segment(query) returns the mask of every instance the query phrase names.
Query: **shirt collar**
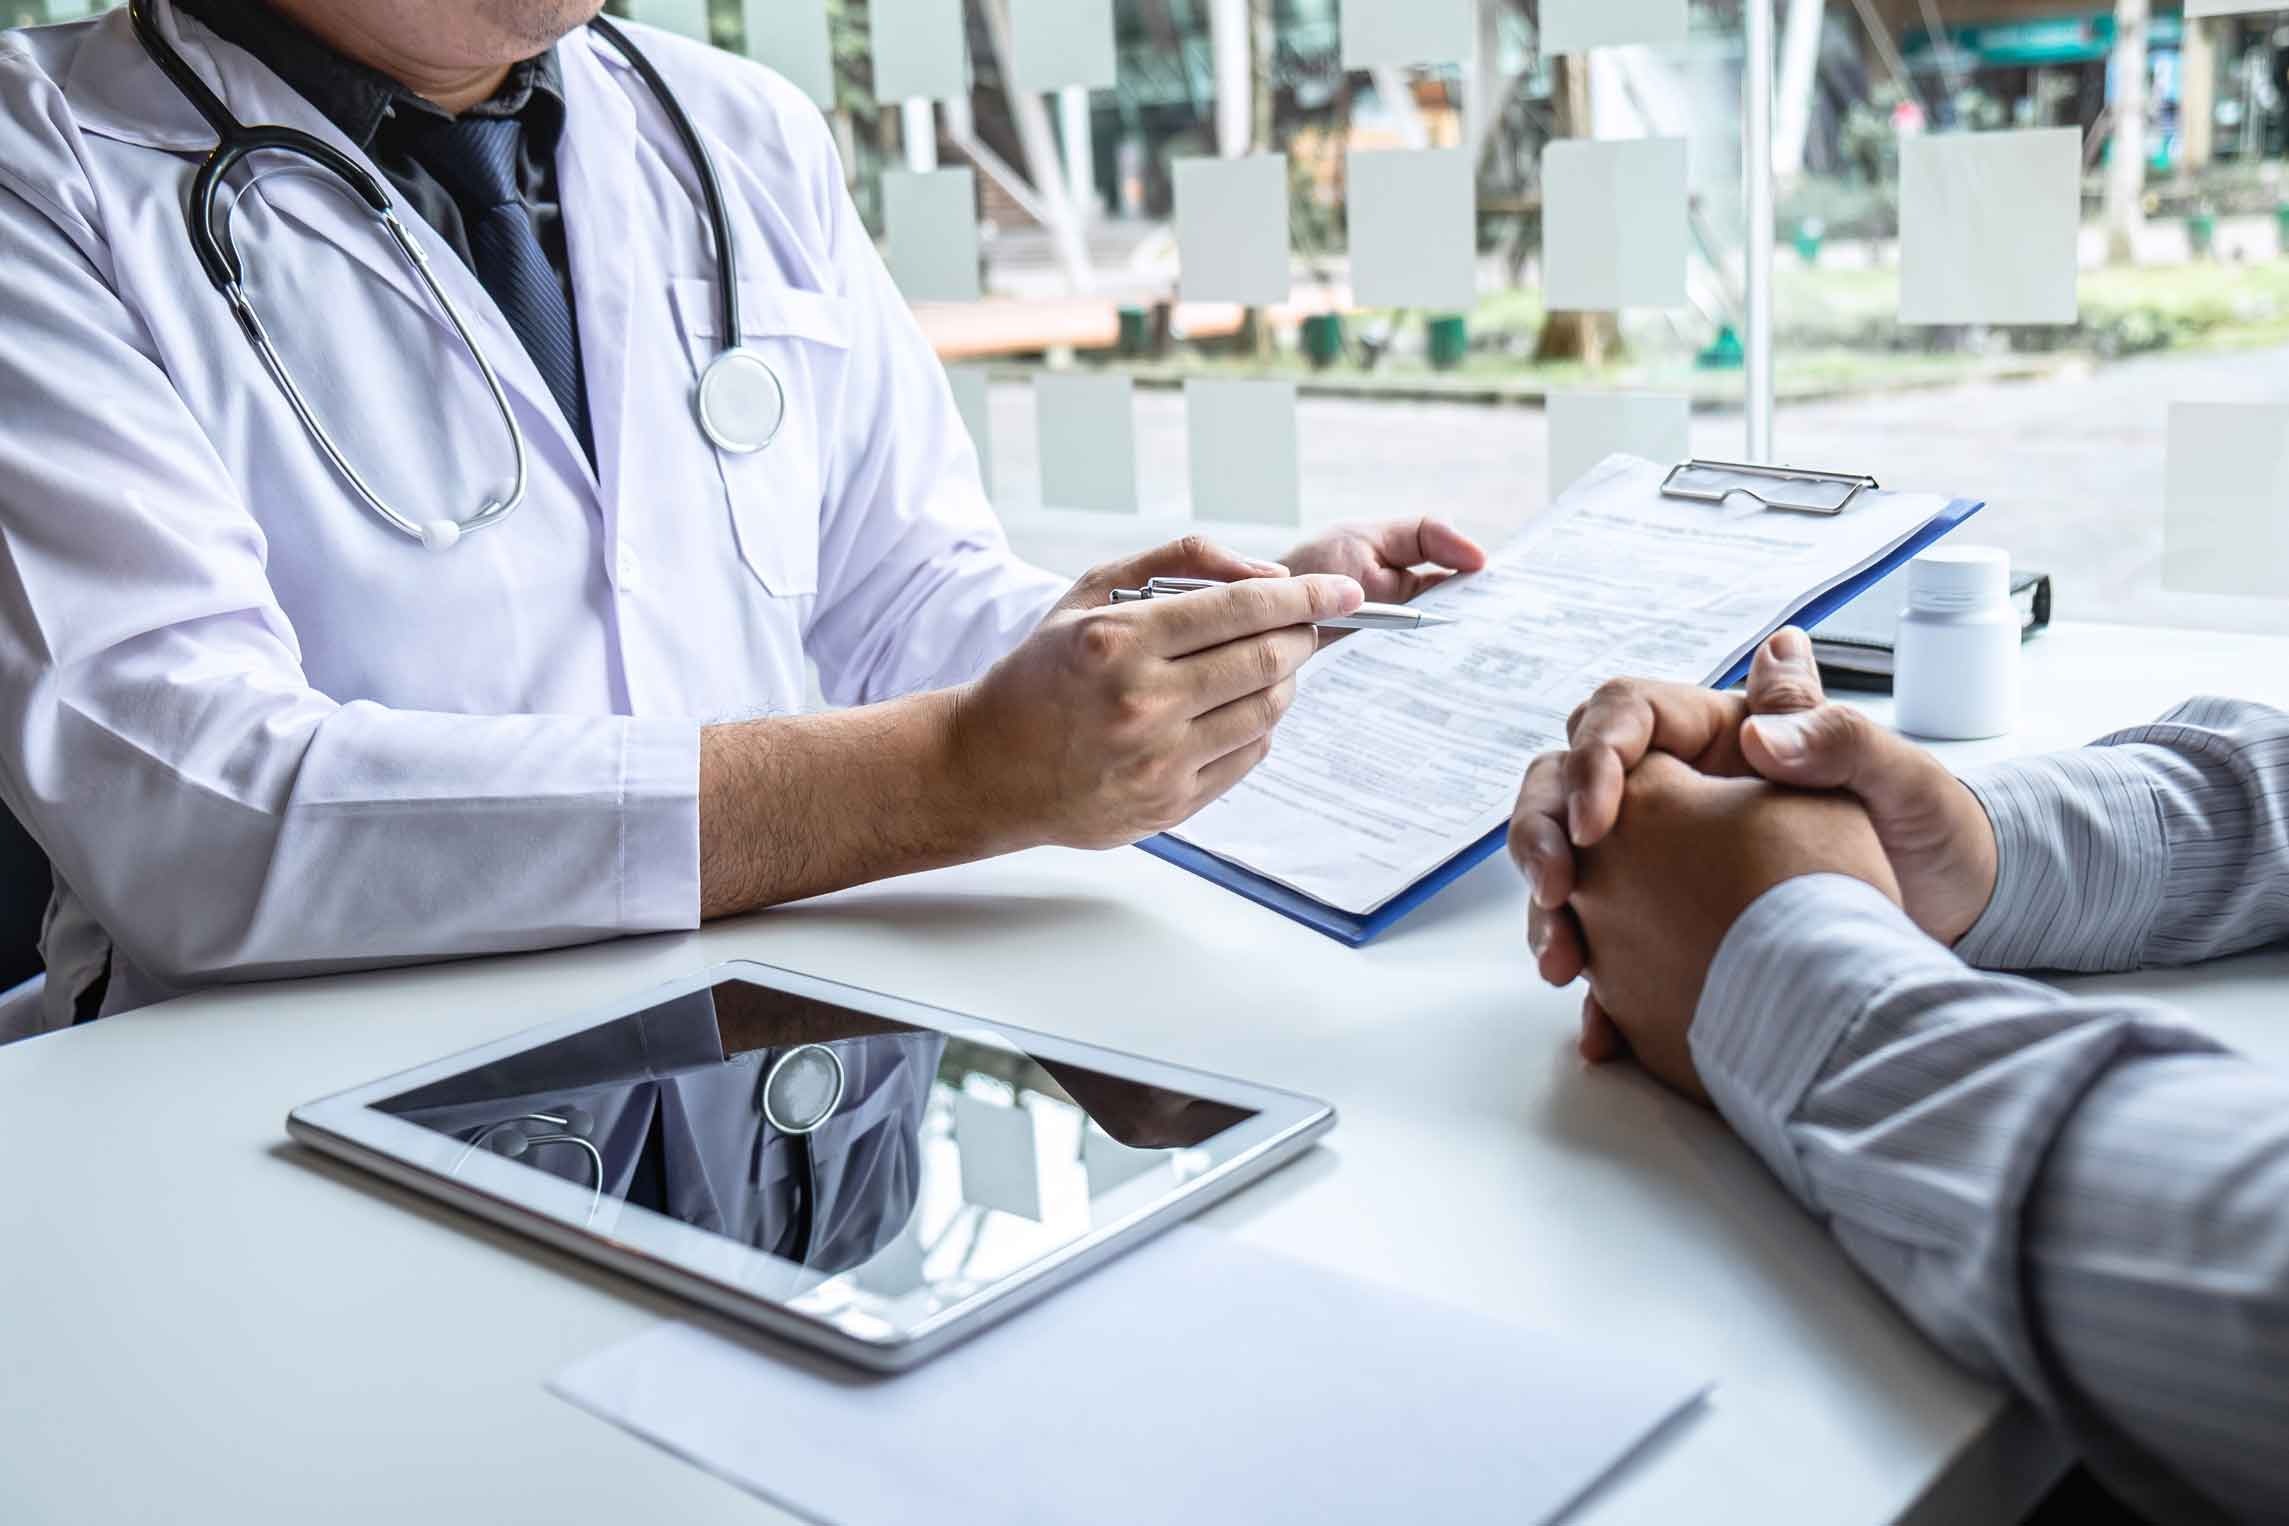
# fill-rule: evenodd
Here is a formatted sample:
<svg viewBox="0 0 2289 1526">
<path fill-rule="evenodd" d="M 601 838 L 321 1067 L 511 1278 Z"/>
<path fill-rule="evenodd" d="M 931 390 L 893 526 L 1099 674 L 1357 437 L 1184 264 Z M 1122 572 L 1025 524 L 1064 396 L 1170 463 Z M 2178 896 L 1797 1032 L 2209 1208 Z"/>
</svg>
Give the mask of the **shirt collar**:
<svg viewBox="0 0 2289 1526">
<path fill-rule="evenodd" d="M 388 75 L 342 55 L 295 22 L 258 0 L 176 0 L 177 9 L 204 24 L 225 41 L 245 50 L 330 119 L 360 150 L 371 150 L 385 123 L 395 118 L 450 120 L 449 114 Z M 552 138 L 562 120 L 564 108 L 562 70 L 554 48 L 513 66 L 496 94 L 467 112 L 475 116 L 520 117 Z"/>
</svg>

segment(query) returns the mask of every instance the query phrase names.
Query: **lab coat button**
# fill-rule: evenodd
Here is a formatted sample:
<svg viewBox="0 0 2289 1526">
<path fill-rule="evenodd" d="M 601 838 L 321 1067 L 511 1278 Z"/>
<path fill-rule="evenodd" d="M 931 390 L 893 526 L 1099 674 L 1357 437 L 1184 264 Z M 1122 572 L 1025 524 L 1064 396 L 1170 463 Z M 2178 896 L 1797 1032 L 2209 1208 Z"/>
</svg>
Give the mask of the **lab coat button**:
<svg viewBox="0 0 2289 1526">
<path fill-rule="evenodd" d="M 624 593 L 634 593 L 640 585 L 640 561 L 634 550 L 628 547 L 620 547 L 617 557 L 616 579 L 619 589 Z"/>
</svg>

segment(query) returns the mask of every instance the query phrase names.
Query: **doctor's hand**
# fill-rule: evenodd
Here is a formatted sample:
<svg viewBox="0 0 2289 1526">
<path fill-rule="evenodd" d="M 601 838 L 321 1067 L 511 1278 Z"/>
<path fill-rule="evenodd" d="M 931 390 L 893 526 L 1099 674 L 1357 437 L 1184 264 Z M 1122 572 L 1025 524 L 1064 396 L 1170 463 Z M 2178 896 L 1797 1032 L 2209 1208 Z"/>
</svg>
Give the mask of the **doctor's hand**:
<svg viewBox="0 0 2289 1526">
<path fill-rule="evenodd" d="M 1296 573 L 1331 573 L 1350 577 L 1361 584 L 1369 602 L 1403 604 L 1457 573 L 1476 572 L 1486 566 L 1486 553 L 1475 542 L 1444 522 L 1429 517 L 1341 527 L 1314 538 L 1289 554 L 1286 565 Z"/>
<path fill-rule="evenodd" d="M 1112 590 L 1162 573 L 1142 558 L 1083 581 L 1092 592 L 1058 607 L 1020 647 L 974 684 L 956 693 L 952 752 L 964 797 L 975 804 L 995 852 L 1046 844 L 1086 848 L 1122 846 L 1181 823 L 1237 783 L 1268 755 L 1271 733 L 1293 700 L 1295 674 L 1317 648 L 1312 622 L 1350 613 L 1364 600 L 1359 584 L 1341 576 L 1259 577 L 1173 598 L 1117 605 L 1104 602 Z"/>
<path fill-rule="evenodd" d="M 1708 1100 L 1689 1049 L 1689 1030 L 1710 968 L 1734 922 L 1763 894 L 1788 880 L 1824 872 L 1862 879 L 1897 901 L 1899 889 L 1867 811 L 1849 795 L 1792 791 L 1749 779 L 1713 777 L 1669 755 L 1655 753 L 1630 772 L 1624 784 L 1616 826 L 1580 856 L 1571 904 L 1587 949 L 1592 1009 L 1654 1076 L 1691 1098 Z"/>
</svg>

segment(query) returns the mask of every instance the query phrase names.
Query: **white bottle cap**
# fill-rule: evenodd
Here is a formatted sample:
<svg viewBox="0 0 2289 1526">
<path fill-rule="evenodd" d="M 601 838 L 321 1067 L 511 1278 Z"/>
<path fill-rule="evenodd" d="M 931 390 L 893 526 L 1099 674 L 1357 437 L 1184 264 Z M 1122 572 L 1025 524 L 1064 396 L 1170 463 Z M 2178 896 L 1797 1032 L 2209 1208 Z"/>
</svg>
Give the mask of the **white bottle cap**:
<svg viewBox="0 0 2289 1526">
<path fill-rule="evenodd" d="M 1964 545 L 1935 547 L 1914 558 L 1909 571 L 1909 603 L 1912 608 L 1928 610 L 1970 610 L 2008 603 L 2010 592 L 2010 557 L 2002 548 Z"/>
</svg>

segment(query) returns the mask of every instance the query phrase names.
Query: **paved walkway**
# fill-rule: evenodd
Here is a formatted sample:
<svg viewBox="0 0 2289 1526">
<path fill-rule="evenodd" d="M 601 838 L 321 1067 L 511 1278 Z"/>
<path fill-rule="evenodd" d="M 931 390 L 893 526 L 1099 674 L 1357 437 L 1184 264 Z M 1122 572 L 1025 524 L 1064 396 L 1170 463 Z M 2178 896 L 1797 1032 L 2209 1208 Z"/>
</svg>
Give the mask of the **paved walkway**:
<svg viewBox="0 0 2289 1526">
<path fill-rule="evenodd" d="M 2282 602 L 2164 594 L 2160 584 L 2166 408 L 2170 401 L 2289 401 L 2289 348 L 2214 355 L 2149 357 L 2038 383 L 1996 383 L 1785 408 L 1777 424 L 1782 455 L 1811 465 L 1871 471 L 1889 485 L 1984 496 L 1992 505 L 1969 533 L 2009 547 L 2022 565 L 2050 570 L 2057 579 L 2059 617 L 2258 630 L 2289 630 L 2289 566 L 2281 569 Z M 1305 398 L 1299 407 L 1307 523 L 1432 510 L 1451 516 L 1482 537 L 1501 538 L 1547 501 L 1546 417 L 1537 409 Z M 1020 384 L 993 389 L 996 497 L 1020 549 L 1049 565 L 1072 570 L 1191 526 L 1182 394 L 1140 390 L 1136 400 L 1142 519 L 1043 508 L 1030 391 Z M 1735 458 L 1742 447 L 1739 415 L 1711 413 L 1695 418 L 1694 447 L 1698 454 Z M 1294 534 L 1274 527 L 1208 527 L 1248 550 L 1283 550 Z"/>
</svg>

